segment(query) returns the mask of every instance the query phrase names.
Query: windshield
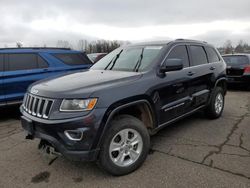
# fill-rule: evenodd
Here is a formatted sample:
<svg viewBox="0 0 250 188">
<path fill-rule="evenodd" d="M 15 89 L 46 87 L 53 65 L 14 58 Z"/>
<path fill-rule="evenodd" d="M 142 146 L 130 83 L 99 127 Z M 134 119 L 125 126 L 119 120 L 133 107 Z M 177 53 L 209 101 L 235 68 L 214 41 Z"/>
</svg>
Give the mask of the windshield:
<svg viewBox="0 0 250 188">
<path fill-rule="evenodd" d="M 223 58 L 227 65 L 233 66 L 236 65 L 244 65 L 249 64 L 249 60 L 248 60 L 247 56 L 242 56 L 244 55 L 239 56 L 240 55 L 236 56 L 224 56 Z"/>
<path fill-rule="evenodd" d="M 144 71 L 151 63 L 154 59 L 159 53 L 162 48 L 162 46 L 146 46 L 142 47 L 136 47 L 128 48 L 122 49 L 124 48 L 119 48 L 113 51 L 109 54 L 100 60 L 94 65 L 90 68 L 92 69 L 103 70 L 107 70 L 128 71 L 133 71 L 137 72 L 140 71 Z"/>
</svg>

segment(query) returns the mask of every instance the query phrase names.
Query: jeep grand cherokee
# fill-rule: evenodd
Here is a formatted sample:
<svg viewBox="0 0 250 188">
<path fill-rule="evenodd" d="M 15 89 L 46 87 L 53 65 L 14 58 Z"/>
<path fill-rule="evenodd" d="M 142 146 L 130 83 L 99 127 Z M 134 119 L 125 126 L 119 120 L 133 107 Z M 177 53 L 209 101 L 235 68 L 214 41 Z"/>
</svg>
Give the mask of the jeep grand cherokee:
<svg viewBox="0 0 250 188">
<path fill-rule="evenodd" d="M 97 161 L 102 168 L 114 175 L 123 175 L 131 172 L 138 168 L 145 160 L 150 147 L 150 136 L 166 126 L 199 110 L 204 110 L 209 118 L 217 118 L 221 116 L 224 105 L 224 97 L 226 93 L 226 65 L 220 55 L 214 47 L 204 42 L 185 40 L 175 40 L 173 41 L 138 44 L 134 44 L 118 48 L 99 61 L 88 71 L 71 74 L 53 79 L 48 79 L 35 84 L 29 88 L 21 107 L 23 128 L 28 132 L 27 139 L 41 138 L 40 148 L 47 147 L 51 148 L 72 160 L 84 160 Z"/>
</svg>

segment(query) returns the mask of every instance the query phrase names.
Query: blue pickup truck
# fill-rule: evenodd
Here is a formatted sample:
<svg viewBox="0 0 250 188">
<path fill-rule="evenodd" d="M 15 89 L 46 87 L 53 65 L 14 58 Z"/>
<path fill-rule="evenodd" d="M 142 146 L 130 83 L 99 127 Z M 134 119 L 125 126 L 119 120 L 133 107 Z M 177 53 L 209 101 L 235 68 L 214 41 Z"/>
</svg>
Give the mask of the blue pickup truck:
<svg viewBox="0 0 250 188">
<path fill-rule="evenodd" d="M 48 77 L 54 76 L 65 73 L 77 71 L 90 68 L 93 64 L 88 58 L 85 53 L 65 48 L 4 48 L 0 50 L 0 106 L 2 106 L 21 103 L 25 93 L 29 85 L 34 82 Z"/>
</svg>

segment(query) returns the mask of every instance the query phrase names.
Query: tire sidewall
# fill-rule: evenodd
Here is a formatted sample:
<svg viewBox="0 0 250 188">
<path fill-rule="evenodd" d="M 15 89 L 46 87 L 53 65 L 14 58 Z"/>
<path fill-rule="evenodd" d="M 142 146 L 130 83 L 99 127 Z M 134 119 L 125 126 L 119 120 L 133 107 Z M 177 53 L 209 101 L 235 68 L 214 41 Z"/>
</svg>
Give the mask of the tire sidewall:
<svg viewBox="0 0 250 188">
<path fill-rule="evenodd" d="M 217 87 L 214 92 L 212 98 L 210 106 L 211 105 L 212 112 L 214 117 L 216 118 L 220 117 L 224 109 L 225 101 L 225 97 L 223 89 L 219 87 Z M 221 109 L 220 113 L 217 113 L 215 107 L 215 105 L 216 99 L 219 93 L 222 95 L 223 101 L 222 109 Z"/>
<path fill-rule="evenodd" d="M 124 175 L 129 173 L 137 169 L 143 163 L 147 156 L 150 146 L 150 140 L 148 132 L 146 128 L 142 122 L 136 118 L 132 116 L 127 115 L 123 115 L 118 118 L 115 119 L 111 122 L 110 127 L 105 136 L 104 142 L 101 148 L 99 160 L 99 163 L 103 169 L 107 171 L 113 175 Z M 142 138 L 143 143 L 143 147 L 140 155 L 138 159 L 132 164 L 126 167 L 122 167 L 118 166 L 111 160 L 109 152 L 109 147 L 113 137 L 120 131 L 124 129 L 133 129 L 137 131 L 140 135 Z"/>
</svg>

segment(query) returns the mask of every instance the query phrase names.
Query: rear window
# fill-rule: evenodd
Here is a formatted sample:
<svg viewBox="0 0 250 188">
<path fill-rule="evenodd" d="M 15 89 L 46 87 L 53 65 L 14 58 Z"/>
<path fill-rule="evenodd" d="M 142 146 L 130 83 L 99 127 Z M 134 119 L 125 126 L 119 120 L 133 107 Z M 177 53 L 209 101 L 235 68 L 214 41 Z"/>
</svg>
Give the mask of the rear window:
<svg viewBox="0 0 250 188">
<path fill-rule="evenodd" d="M 37 68 L 36 55 L 34 54 L 9 54 L 9 63 L 8 70 L 13 71 L 20 70 L 24 70 L 33 69 Z"/>
<path fill-rule="evenodd" d="M 3 71 L 4 65 L 4 60 L 3 62 L 4 59 L 4 55 L 2 54 L 0 54 L 0 71 Z"/>
<path fill-rule="evenodd" d="M 203 65 L 201 64 L 206 64 L 208 63 L 206 54 L 203 47 L 201 46 L 190 46 L 191 53 L 192 57 L 192 66 Z"/>
<path fill-rule="evenodd" d="M 8 54 L 9 61 L 8 62 L 8 69 L 9 71 L 24 70 L 36 69 L 43 68 L 47 68 L 48 66 L 48 65 L 39 55 L 35 54 L 30 54 L 26 53 L 22 54 L 21 53 L 19 54 Z"/>
<path fill-rule="evenodd" d="M 53 54 L 53 55 L 64 63 L 68 65 L 74 66 L 75 65 L 79 65 L 90 64 L 91 62 L 81 53 L 55 53 L 57 54 Z"/>
<path fill-rule="evenodd" d="M 247 56 L 239 55 L 237 56 L 224 56 L 223 58 L 227 65 L 231 65 L 229 66 L 236 65 L 244 65 L 249 64 L 249 60 Z"/>
</svg>

